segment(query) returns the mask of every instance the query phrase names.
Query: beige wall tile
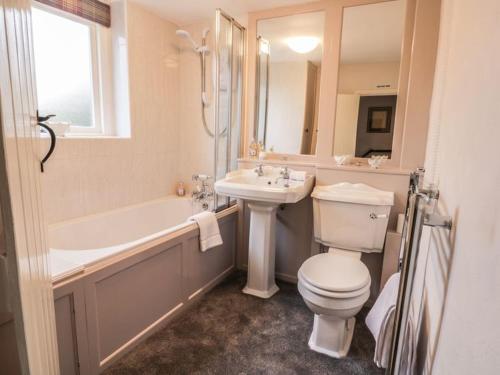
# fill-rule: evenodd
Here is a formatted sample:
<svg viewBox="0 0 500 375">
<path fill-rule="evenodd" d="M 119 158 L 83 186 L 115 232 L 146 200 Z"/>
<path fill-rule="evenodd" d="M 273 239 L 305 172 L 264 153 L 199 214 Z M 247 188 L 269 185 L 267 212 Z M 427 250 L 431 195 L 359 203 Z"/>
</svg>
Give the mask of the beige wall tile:
<svg viewBox="0 0 500 375">
<path fill-rule="evenodd" d="M 58 139 L 57 148 L 42 177 L 42 185 L 47 221 L 52 223 L 153 199 L 173 193 L 178 178 L 180 161 L 180 137 L 179 60 L 178 39 L 175 34 L 177 26 L 145 10 L 133 3 L 128 4 L 128 33 L 131 125 L 132 138 L 98 138 L 76 139 L 64 138 Z M 200 76 L 185 72 L 185 76 L 193 80 Z M 48 148 L 48 140 L 43 139 L 40 147 Z M 183 144 L 184 150 L 188 143 L 187 139 Z"/>
</svg>

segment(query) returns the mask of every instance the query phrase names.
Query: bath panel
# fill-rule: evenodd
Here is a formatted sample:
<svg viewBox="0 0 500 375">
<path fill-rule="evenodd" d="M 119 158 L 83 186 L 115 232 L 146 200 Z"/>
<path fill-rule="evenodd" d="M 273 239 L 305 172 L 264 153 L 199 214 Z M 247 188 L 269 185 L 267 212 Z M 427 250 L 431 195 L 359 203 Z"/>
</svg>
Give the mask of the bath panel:
<svg viewBox="0 0 500 375">
<path fill-rule="evenodd" d="M 56 306 L 56 320 L 62 373 L 96 374 L 113 363 L 136 345 L 166 325 L 172 318 L 181 314 L 204 294 L 235 270 L 235 248 L 238 213 L 233 206 L 217 215 L 224 244 L 204 252 L 199 251 L 199 229 L 194 225 L 174 225 L 177 229 L 164 236 L 139 245 L 137 249 L 132 248 L 95 260 L 77 273 L 54 283 L 54 295 Z"/>
</svg>

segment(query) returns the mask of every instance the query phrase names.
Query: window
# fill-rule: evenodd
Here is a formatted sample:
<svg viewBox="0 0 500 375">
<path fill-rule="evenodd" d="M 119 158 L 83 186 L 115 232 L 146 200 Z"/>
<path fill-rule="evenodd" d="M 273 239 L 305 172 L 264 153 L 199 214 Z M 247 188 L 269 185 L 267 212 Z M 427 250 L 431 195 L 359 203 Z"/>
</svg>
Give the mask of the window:
<svg viewBox="0 0 500 375">
<path fill-rule="evenodd" d="M 99 62 L 96 24 L 59 12 L 33 6 L 32 13 L 35 67 L 38 102 L 38 108 L 41 114 L 56 114 L 51 120 L 54 123 L 70 123 L 70 134 L 104 134 L 102 126 L 101 99 Z"/>
</svg>

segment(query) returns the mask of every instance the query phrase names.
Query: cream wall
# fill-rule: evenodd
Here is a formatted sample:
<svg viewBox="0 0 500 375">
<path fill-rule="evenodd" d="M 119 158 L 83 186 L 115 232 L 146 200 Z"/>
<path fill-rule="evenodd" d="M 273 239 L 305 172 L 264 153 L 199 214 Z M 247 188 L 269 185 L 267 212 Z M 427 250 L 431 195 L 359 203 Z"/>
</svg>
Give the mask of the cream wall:
<svg viewBox="0 0 500 375">
<path fill-rule="evenodd" d="M 430 105 L 432 95 L 440 19 L 440 10 L 441 0 L 417 0 L 415 10 L 415 20 L 412 44 L 412 55 L 409 69 L 408 88 L 405 94 L 407 102 L 404 117 L 404 126 L 401 143 L 401 167 L 411 169 L 423 166 L 425 159 L 425 146 L 427 139 Z"/>
<path fill-rule="evenodd" d="M 444 304 L 444 314 L 439 335 L 438 347 L 433 360 L 432 374 L 498 374 L 500 367 L 500 330 L 499 326 L 500 304 L 498 293 L 500 286 L 500 200 L 498 193 L 500 182 L 500 169 L 498 163 L 498 141 L 500 137 L 499 117 L 500 87 L 500 3 L 496 0 L 484 0 L 479 3 L 473 0 L 443 0 L 442 15 L 437 65 L 430 120 L 429 139 L 426 164 L 428 181 L 437 183 L 440 190 L 442 206 L 453 217 L 452 252 L 447 292 L 440 302 Z M 430 266 L 440 272 L 442 265 L 432 262 Z"/>
<path fill-rule="evenodd" d="M 176 26 L 143 9 L 129 1 L 127 8 L 131 127 L 131 138 L 58 139 L 57 147 L 53 156 L 46 166 L 46 171 L 42 176 L 42 186 L 46 217 L 48 224 L 161 197 L 173 193 L 178 174 L 179 164 L 179 68 L 177 41 L 175 34 Z M 47 147 L 47 141 L 42 146 Z"/>
<path fill-rule="evenodd" d="M 375 63 L 355 64 L 340 64 L 339 71 L 338 94 L 353 94 L 362 90 L 377 90 L 377 85 L 390 85 L 390 89 L 394 89 L 397 90 L 398 84 L 400 62 Z"/>
<path fill-rule="evenodd" d="M 300 154 L 302 136 L 305 114 L 305 95 L 307 87 L 307 62 L 276 62 L 270 64 L 269 85 L 268 124 L 266 132 L 266 147 L 269 148 L 273 147 L 275 152 L 284 153 Z"/>
</svg>

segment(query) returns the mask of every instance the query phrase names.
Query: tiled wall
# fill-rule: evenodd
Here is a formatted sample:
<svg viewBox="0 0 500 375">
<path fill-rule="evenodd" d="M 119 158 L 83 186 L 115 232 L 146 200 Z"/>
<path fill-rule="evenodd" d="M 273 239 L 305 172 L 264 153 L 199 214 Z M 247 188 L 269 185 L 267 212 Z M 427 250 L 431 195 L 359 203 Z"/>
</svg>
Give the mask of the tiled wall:
<svg viewBox="0 0 500 375">
<path fill-rule="evenodd" d="M 179 40 L 179 74 L 180 78 L 179 93 L 180 106 L 179 121 L 181 125 L 179 144 L 181 151 L 179 155 L 179 165 L 183 165 L 179 172 L 179 178 L 190 185 L 193 173 L 214 174 L 214 139 L 208 136 L 203 127 L 201 115 L 201 78 L 201 73 L 199 55 L 194 52 L 188 42 Z M 208 96 L 210 105 L 206 111 L 207 126 L 213 131 L 214 127 L 213 85 L 212 70 L 214 55 L 213 50 L 214 28 L 209 20 L 182 28 L 190 32 L 197 43 L 201 44 L 201 35 L 204 28 L 211 28 L 207 40 L 207 44 L 212 52 L 207 56 L 206 81 Z"/>
<path fill-rule="evenodd" d="M 179 116 L 179 56 L 175 31 L 177 26 L 164 20 L 129 1 L 128 10 L 128 33 L 131 121 L 131 138 L 58 139 L 58 144 L 53 157 L 48 163 L 42 181 L 46 217 L 48 224 L 161 197 L 173 193 L 178 177 L 180 161 L 180 149 L 179 139 L 182 128 Z M 42 146 L 47 146 L 45 141 Z"/>
</svg>

